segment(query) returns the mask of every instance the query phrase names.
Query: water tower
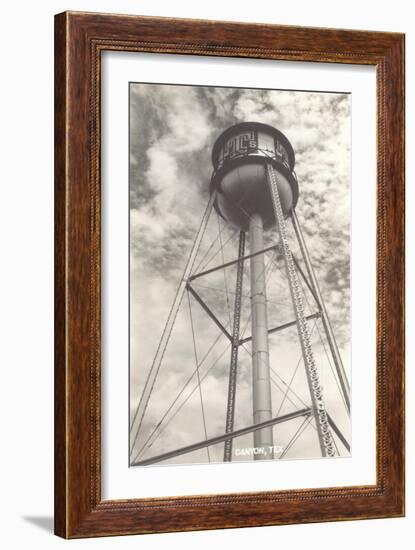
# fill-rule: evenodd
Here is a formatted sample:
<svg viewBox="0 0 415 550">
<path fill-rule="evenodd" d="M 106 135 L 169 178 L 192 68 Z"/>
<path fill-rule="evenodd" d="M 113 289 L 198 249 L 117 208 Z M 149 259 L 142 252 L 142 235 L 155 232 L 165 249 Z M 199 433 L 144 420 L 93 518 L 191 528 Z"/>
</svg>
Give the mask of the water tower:
<svg viewBox="0 0 415 550">
<path fill-rule="evenodd" d="M 350 413 L 350 388 L 330 322 L 295 210 L 299 196 L 298 184 L 294 169 L 295 157 L 291 144 L 282 132 L 266 124 L 255 122 L 243 122 L 227 129 L 217 138 L 212 151 L 213 172 L 210 189 L 210 199 L 194 243 L 138 406 L 131 423 L 131 464 L 150 464 L 220 442 L 224 442 L 224 461 L 231 461 L 233 439 L 244 433 L 253 433 L 254 459 L 274 459 L 273 425 L 292 419 L 295 415 L 272 418 L 270 375 L 269 334 L 296 324 L 311 402 L 311 406 L 297 413 L 313 418 L 322 457 L 332 457 L 336 454 L 332 431 L 350 449 L 346 440 L 326 409 L 319 374 L 313 352 L 298 276 L 303 278 L 315 300 L 328 342 L 344 403 Z M 194 273 L 195 258 L 213 208 L 225 222 L 239 231 L 238 257 L 233 261 L 237 268 L 232 334 L 226 333 L 232 344 L 229 365 L 228 397 L 226 407 L 226 418 L 223 435 L 203 441 L 145 460 L 138 460 L 134 447 L 177 313 L 186 290 L 194 296 L 213 321 L 226 332 L 217 318 L 192 287 L 192 281 L 226 265 L 224 264 L 200 273 Z M 243 271 L 248 260 L 250 267 L 251 335 L 252 357 L 252 402 L 253 412 L 252 425 L 242 430 L 234 430 L 235 399 L 239 349 L 241 344 L 240 323 Z M 264 256 L 267 251 L 278 246 L 283 257 L 295 321 L 279 327 L 268 327 L 268 319 Z M 291 252 L 287 232 L 287 220 L 292 223 L 306 269 L 305 274 Z M 279 238 L 273 246 L 264 248 L 264 232 L 275 228 Z M 249 243 L 249 254 L 245 252 L 246 235 Z"/>
</svg>

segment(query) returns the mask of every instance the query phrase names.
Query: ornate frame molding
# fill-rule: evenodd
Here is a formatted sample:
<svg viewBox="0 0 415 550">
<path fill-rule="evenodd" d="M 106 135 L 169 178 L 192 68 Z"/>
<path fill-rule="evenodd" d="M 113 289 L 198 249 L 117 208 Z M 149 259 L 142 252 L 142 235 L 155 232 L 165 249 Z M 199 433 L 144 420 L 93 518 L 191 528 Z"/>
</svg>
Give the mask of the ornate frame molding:
<svg viewBox="0 0 415 550">
<path fill-rule="evenodd" d="M 400 516 L 404 515 L 404 34 L 233 23 L 225 22 L 66 12 L 55 17 L 55 381 L 55 534 L 67 538 L 329 521 Z M 100 280 L 100 94 L 101 52 L 106 50 L 134 51 L 374 65 L 377 70 L 377 479 L 377 485 L 304 490 L 108 501 L 101 501 Z"/>
</svg>

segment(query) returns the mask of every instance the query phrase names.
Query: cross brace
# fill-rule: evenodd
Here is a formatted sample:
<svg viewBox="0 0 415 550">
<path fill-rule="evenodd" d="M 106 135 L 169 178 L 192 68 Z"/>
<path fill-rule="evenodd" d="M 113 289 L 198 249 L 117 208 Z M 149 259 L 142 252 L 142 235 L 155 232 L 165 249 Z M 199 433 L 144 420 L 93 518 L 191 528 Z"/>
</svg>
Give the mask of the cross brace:
<svg viewBox="0 0 415 550">
<path fill-rule="evenodd" d="M 296 325 L 296 321 L 293 321 L 286 323 L 270 329 L 268 330 L 268 334 L 274 333 Z M 316 312 L 305 317 L 305 320 L 311 320 L 317 318 L 321 316 L 320 312 Z M 238 345 L 241 345 L 248 342 L 252 340 L 251 336 L 240 340 Z"/>
<path fill-rule="evenodd" d="M 191 293 L 196 300 L 201 306 L 208 315 L 221 330 L 228 339 L 233 343 L 233 338 L 209 307 L 199 295 L 191 286 L 188 282 L 187 288 Z M 268 334 L 274 333 L 296 325 L 296 321 L 292 321 L 269 329 Z M 321 312 L 316 312 L 305 317 L 305 320 L 310 320 L 315 319 L 321 317 Z M 252 335 L 243 339 L 240 339 L 238 345 L 242 345 L 252 340 Z"/>
<path fill-rule="evenodd" d="M 338 436 L 339 439 L 350 454 L 351 449 L 350 445 L 338 427 L 329 413 L 327 413 L 328 420 L 334 433 Z"/>
<path fill-rule="evenodd" d="M 186 287 L 192 295 L 201 306 L 208 315 L 232 343 L 232 337 L 223 325 L 215 315 L 212 311 L 202 299 L 197 292 L 193 289 L 189 283 L 188 283 Z"/>
<path fill-rule="evenodd" d="M 308 416 L 312 413 L 310 408 L 306 408 L 259 423 L 224 434 L 202 441 L 177 449 L 143 460 L 133 463 L 132 466 L 142 466 L 156 463 L 181 455 L 185 454 L 213 445 L 223 442 L 231 438 L 235 438 L 255 431 L 267 427 L 282 423 L 296 418 L 302 416 Z"/>
<path fill-rule="evenodd" d="M 244 262 L 246 260 L 250 258 L 267 252 L 278 248 L 278 245 L 273 245 L 259 251 L 236 259 L 222 264 L 209 269 L 191 276 L 188 279 L 188 281 L 192 281 L 200 277 L 230 266 L 240 262 Z"/>
</svg>

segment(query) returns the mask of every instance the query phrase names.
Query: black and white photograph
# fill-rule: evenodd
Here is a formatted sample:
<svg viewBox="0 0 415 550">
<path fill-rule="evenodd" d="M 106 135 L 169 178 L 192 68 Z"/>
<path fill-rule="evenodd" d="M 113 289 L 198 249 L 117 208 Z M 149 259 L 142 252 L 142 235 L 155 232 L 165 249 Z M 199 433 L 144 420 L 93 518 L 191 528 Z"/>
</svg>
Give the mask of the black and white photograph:
<svg viewBox="0 0 415 550">
<path fill-rule="evenodd" d="M 129 86 L 129 286 L 130 467 L 274 460 L 341 458 L 352 455 L 351 410 L 350 243 L 351 217 L 351 94 L 338 90 L 316 91 L 238 88 L 131 82 Z"/>
</svg>

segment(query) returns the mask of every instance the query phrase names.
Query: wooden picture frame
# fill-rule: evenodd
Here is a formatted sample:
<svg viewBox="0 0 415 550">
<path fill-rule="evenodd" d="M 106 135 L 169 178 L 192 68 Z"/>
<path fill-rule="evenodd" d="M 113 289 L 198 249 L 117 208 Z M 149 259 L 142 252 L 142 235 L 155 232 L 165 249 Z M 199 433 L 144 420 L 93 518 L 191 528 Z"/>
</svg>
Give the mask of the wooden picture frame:
<svg viewBox="0 0 415 550">
<path fill-rule="evenodd" d="M 55 534 L 65 538 L 89 537 L 362 519 L 404 516 L 404 34 L 266 25 L 118 15 L 64 12 L 55 17 Z M 100 204 L 100 53 L 106 50 L 167 53 L 366 65 L 375 65 L 377 74 L 377 357 L 377 391 L 376 446 L 377 480 L 375 485 L 202 496 L 112 500 L 101 499 L 100 271 L 101 259 Z"/>
</svg>

